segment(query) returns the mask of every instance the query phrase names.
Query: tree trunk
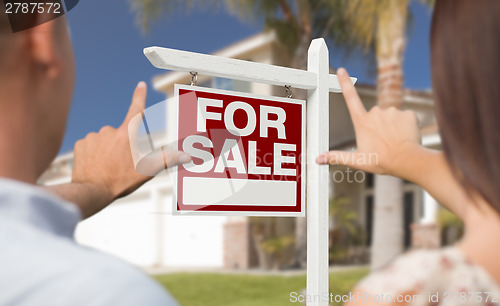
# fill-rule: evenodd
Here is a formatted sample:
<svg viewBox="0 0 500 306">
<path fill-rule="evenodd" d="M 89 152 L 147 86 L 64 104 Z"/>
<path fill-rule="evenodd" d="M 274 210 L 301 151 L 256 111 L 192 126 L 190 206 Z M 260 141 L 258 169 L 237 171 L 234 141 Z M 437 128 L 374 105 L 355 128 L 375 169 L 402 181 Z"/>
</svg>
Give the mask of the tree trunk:
<svg viewBox="0 0 500 306">
<path fill-rule="evenodd" d="M 403 198 L 402 187 L 402 180 L 398 178 L 390 176 L 377 175 L 375 178 L 375 198 L 373 230 L 373 236 L 371 250 L 371 268 L 374 270 L 381 268 L 404 251 L 403 242 L 403 209 L 402 202 Z"/>
<path fill-rule="evenodd" d="M 378 105 L 383 108 L 392 107 L 401 108 L 403 100 L 404 81 L 403 76 L 403 55 L 406 43 L 405 32 L 407 18 L 408 0 L 389 0 L 388 7 L 381 12 L 378 24 L 377 33 L 376 54 L 378 75 L 377 80 L 377 93 Z M 371 269 L 379 269 L 404 251 L 403 230 L 403 185 L 400 179 L 393 177 L 377 175 L 375 179 L 375 203 L 374 214 L 371 265 Z"/>
<path fill-rule="evenodd" d="M 266 239 L 270 237 L 271 227 L 273 227 L 273 222 L 272 218 L 250 217 L 251 229 L 250 231 L 251 235 L 251 240 L 254 246 L 257 253 L 258 264 L 260 269 L 267 270 L 271 268 L 272 264 L 271 256 L 262 248 L 262 244 Z"/>
<path fill-rule="evenodd" d="M 264 238 L 262 234 L 258 234 L 254 233 L 252 235 L 252 241 L 257 252 L 257 254 L 259 269 L 266 270 L 270 267 L 270 260 L 269 255 L 265 252 L 261 246 L 261 245 L 264 240 Z"/>
</svg>

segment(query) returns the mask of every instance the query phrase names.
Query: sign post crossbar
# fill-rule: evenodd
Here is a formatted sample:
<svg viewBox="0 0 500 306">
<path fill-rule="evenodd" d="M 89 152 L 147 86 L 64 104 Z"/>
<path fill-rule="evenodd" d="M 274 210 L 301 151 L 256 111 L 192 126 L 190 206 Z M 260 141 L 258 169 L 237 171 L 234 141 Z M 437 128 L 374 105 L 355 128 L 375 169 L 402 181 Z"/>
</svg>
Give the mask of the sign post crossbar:
<svg viewBox="0 0 500 306">
<path fill-rule="evenodd" d="M 342 92 L 336 75 L 329 74 L 329 59 L 328 50 L 324 39 L 320 38 L 312 41 L 308 53 L 308 70 L 303 70 L 215 56 L 159 47 L 144 48 L 144 54 L 156 68 L 197 73 L 213 76 L 252 82 L 256 82 L 279 86 L 287 86 L 308 90 L 306 127 L 307 149 L 306 175 L 307 195 L 307 284 L 308 305 L 317 306 L 328 306 L 328 300 L 324 298 L 329 294 L 328 275 L 328 196 L 329 172 L 327 167 L 321 167 L 315 163 L 315 157 L 328 150 L 329 134 L 329 92 Z M 356 78 L 351 78 L 352 83 L 356 83 Z"/>
</svg>

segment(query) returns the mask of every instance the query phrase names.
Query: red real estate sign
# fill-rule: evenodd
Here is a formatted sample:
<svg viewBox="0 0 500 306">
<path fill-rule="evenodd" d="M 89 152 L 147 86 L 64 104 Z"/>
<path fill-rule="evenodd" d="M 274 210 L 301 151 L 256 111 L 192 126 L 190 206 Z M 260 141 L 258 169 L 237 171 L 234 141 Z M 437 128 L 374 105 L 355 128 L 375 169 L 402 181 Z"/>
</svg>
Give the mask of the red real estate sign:
<svg viewBox="0 0 500 306">
<path fill-rule="evenodd" d="M 192 155 L 192 162 L 177 166 L 177 171 L 174 175 L 174 213 L 261 216 L 304 216 L 305 188 L 305 101 L 285 98 L 258 96 L 250 94 L 183 85 L 176 85 L 175 89 L 177 108 L 177 149 Z"/>
</svg>

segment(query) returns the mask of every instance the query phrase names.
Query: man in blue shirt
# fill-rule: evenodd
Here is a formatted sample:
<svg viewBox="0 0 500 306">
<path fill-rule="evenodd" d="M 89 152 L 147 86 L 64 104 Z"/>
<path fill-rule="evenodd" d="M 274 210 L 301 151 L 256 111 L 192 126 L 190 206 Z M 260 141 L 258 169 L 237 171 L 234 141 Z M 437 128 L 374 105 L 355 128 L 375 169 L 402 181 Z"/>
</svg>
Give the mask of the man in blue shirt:
<svg viewBox="0 0 500 306">
<path fill-rule="evenodd" d="M 78 222 L 98 212 L 119 197 L 129 194 L 151 178 L 137 174 L 133 166 L 128 137 L 128 121 L 135 115 L 143 111 L 146 97 L 146 86 L 142 81 L 136 88 L 129 111 L 122 125 L 117 128 L 105 127 L 98 133 L 92 133 L 75 145 L 74 156 L 74 169 L 71 183 L 50 187 L 36 187 L 36 181 L 56 156 L 62 141 L 74 83 L 74 58 L 65 17 L 61 17 L 24 31 L 12 33 L 4 7 L 0 5 L 0 145 L 0 305 L 178 305 L 175 301 L 161 286 L 137 269 L 111 256 L 77 244 L 73 237 L 75 227 Z M 167 152 L 163 157 L 163 161 L 172 165 L 182 161 L 188 161 L 190 157 L 180 152 Z"/>
</svg>

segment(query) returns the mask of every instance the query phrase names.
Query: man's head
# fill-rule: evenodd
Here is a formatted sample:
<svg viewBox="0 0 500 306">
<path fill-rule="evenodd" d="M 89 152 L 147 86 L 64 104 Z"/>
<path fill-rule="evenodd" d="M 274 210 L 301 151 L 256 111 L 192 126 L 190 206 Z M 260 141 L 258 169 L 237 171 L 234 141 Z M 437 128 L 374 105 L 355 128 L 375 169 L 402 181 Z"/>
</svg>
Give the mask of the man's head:
<svg viewBox="0 0 500 306">
<path fill-rule="evenodd" d="M 59 17 L 51 21 L 43 23 L 33 28 L 16 33 L 12 33 L 3 3 L 0 7 L 0 157 L 0 176 L 10 177 L 27 181 L 33 181 L 46 169 L 59 150 L 63 137 L 74 84 L 74 57 L 67 25 L 65 17 Z M 42 14 L 31 18 L 48 18 Z"/>
</svg>

